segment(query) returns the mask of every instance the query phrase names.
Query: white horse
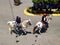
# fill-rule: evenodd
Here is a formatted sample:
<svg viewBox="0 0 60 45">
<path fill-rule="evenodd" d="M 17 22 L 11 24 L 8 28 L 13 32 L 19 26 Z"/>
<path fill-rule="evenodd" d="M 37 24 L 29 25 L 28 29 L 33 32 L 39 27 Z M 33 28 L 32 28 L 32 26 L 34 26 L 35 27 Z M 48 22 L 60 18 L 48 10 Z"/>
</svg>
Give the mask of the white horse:
<svg viewBox="0 0 60 45">
<path fill-rule="evenodd" d="M 37 22 L 33 29 L 33 33 L 35 33 L 36 30 L 40 30 L 40 32 L 42 28 L 48 29 L 47 28 L 43 22 L 42 21 L 38 21 L 40 22 Z M 50 22 L 52 18 L 50 14 L 48 17 L 47 15 L 47 23 L 51 23 Z"/>
<path fill-rule="evenodd" d="M 28 20 L 23 20 L 25 21 L 21 22 L 22 30 L 24 30 L 28 27 L 32 25 L 30 24 L 32 24 L 30 19 Z M 12 30 L 16 30 L 16 22 L 14 21 L 9 21 L 7 22 L 10 33 Z"/>
</svg>

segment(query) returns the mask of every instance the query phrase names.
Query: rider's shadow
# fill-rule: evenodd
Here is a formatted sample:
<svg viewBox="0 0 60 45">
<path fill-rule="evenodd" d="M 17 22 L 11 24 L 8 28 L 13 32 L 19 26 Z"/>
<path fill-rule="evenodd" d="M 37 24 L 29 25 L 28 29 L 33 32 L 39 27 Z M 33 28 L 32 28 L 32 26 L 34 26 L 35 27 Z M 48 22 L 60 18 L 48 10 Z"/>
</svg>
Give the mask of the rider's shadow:
<svg viewBox="0 0 60 45">
<path fill-rule="evenodd" d="M 31 34 L 33 32 L 26 31 L 26 34 Z"/>
<path fill-rule="evenodd" d="M 26 33 L 22 30 L 12 30 L 12 32 L 19 35 L 19 36 L 22 35 L 26 35 Z"/>
<path fill-rule="evenodd" d="M 22 31 L 24 30 L 19 30 L 18 33 L 20 35 L 26 35 L 26 32 Z"/>
</svg>

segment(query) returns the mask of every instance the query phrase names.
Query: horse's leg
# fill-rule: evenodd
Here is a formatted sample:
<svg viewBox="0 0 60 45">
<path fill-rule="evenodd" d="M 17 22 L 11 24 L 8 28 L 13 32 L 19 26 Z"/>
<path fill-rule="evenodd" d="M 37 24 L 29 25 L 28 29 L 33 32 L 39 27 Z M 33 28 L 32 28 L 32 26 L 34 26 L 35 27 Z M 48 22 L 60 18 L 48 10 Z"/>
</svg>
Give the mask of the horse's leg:
<svg viewBox="0 0 60 45">
<path fill-rule="evenodd" d="M 11 29 L 10 33 L 11 35 L 13 31 Z"/>
<path fill-rule="evenodd" d="M 13 34 L 11 33 L 15 31 L 15 27 L 11 27 L 10 35 L 11 34 Z"/>
<path fill-rule="evenodd" d="M 22 27 L 22 29 L 26 34 L 26 27 Z"/>
<path fill-rule="evenodd" d="M 11 27 L 9 22 L 8 25 L 9 31 L 11 31 Z"/>
<path fill-rule="evenodd" d="M 8 26 L 10 33 L 11 35 L 12 33 L 12 28 L 9 24 Z"/>
</svg>

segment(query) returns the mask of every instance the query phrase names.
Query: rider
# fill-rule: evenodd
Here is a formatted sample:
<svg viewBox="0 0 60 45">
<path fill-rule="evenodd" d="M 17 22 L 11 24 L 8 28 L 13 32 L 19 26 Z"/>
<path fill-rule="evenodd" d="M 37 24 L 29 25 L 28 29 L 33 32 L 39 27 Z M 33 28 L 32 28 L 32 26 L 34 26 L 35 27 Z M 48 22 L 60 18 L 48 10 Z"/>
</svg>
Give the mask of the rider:
<svg viewBox="0 0 60 45">
<path fill-rule="evenodd" d="M 18 27 L 18 31 L 20 29 L 21 25 L 21 17 L 17 16 L 16 17 L 16 27 Z"/>
<path fill-rule="evenodd" d="M 45 27 L 47 31 L 48 25 L 47 18 L 47 14 L 45 12 L 42 17 L 42 21 L 44 25 L 45 24 L 46 27 Z"/>
</svg>

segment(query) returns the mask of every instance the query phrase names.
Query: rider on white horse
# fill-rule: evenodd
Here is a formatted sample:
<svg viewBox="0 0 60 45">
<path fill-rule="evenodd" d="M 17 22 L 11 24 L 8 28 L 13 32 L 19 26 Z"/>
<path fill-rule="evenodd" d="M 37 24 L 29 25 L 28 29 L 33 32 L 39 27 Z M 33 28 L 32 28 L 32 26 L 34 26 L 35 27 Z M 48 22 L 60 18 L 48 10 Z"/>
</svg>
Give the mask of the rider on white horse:
<svg viewBox="0 0 60 45">
<path fill-rule="evenodd" d="M 47 17 L 47 14 L 45 12 L 42 17 L 42 20 L 36 23 L 36 24 L 33 29 L 33 33 L 35 33 L 36 29 L 41 31 L 41 30 L 43 27 L 46 31 L 48 27 L 48 23 L 46 15 Z"/>
<path fill-rule="evenodd" d="M 48 24 L 47 14 L 45 12 L 42 17 L 42 20 L 41 20 L 45 25 L 46 31 L 48 27 L 49 27 Z"/>
<path fill-rule="evenodd" d="M 21 17 L 17 16 L 16 19 L 16 26 L 18 29 L 19 30 L 20 30 L 21 24 Z"/>
</svg>

